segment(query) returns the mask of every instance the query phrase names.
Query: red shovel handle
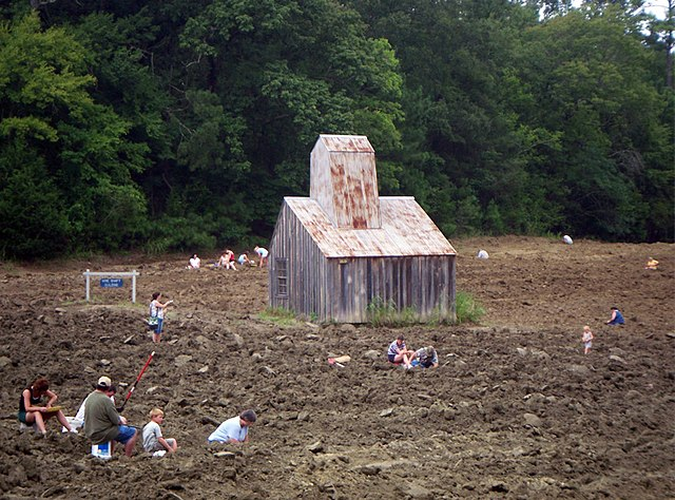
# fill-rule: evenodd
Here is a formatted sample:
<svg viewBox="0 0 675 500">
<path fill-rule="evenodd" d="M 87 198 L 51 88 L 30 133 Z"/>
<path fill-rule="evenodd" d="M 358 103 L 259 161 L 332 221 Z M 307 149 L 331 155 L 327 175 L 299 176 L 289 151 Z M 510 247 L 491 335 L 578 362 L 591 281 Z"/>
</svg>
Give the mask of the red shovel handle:
<svg viewBox="0 0 675 500">
<path fill-rule="evenodd" d="M 127 402 L 130 398 L 134 391 L 137 385 L 150 363 L 155 354 L 155 351 L 152 351 L 148 359 L 140 372 L 136 380 L 130 389 L 121 407 L 117 409 L 120 413 L 124 408 Z"/>
</svg>

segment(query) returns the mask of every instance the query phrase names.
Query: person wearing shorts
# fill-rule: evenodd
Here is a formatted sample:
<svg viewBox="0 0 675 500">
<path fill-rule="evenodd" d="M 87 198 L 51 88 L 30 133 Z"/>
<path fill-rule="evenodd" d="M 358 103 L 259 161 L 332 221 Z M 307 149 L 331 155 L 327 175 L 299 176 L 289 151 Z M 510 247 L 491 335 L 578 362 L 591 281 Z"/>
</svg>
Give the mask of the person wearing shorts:
<svg viewBox="0 0 675 500">
<path fill-rule="evenodd" d="M 21 397 L 19 403 L 18 420 L 27 426 L 34 425 L 43 436 L 46 435 L 45 421 L 52 417 L 56 417 L 58 421 L 62 424 L 68 432 L 78 432 L 72 428 L 61 410 L 53 406 L 58 397 L 53 391 L 49 390 L 49 383 L 47 379 L 43 378 L 38 378 L 27 388 L 22 391 Z M 43 404 L 43 396 L 48 398 L 47 404 Z"/>
<path fill-rule="evenodd" d="M 389 362 L 396 364 L 403 363 L 406 369 L 411 369 L 411 364 L 415 351 L 407 349 L 404 336 L 400 334 L 389 346 L 387 353 Z"/>
<path fill-rule="evenodd" d="M 166 307 L 174 302 L 170 300 L 164 303 L 161 302 L 162 295 L 159 291 L 152 294 L 152 300 L 149 307 L 150 311 L 150 318 L 157 320 L 153 330 L 152 339 L 154 343 L 159 343 L 161 338 L 163 327 L 165 312 Z"/>
<path fill-rule="evenodd" d="M 127 420 L 118 413 L 108 394 L 112 384 L 110 378 L 106 376 L 101 376 L 98 381 L 96 388 L 87 398 L 85 404 L 85 415 L 84 430 L 87 437 L 95 445 L 101 444 L 111 441 L 115 441 L 124 445 L 125 456 L 131 457 L 137 438 L 136 429 L 127 425 Z"/>
<path fill-rule="evenodd" d="M 149 414 L 150 422 L 144 426 L 142 434 L 143 443 L 143 447 L 146 452 L 153 453 L 160 451 L 167 453 L 174 453 L 177 449 L 177 441 L 173 438 L 164 438 L 160 425 L 164 422 L 164 412 L 159 408 L 153 408 Z"/>
<path fill-rule="evenodd" d="M 594 337 L 589 325 L 585 325 L 583 329 L 582 340 L 583 345 L 584 343 L 584 354 L 588 354 L 592 347 L 592 341 Z"/>
<path fill-rule="evenodd" d="M 269 251 L 263 247 L 255 246 L 254 250 L 258 254 L 260 265 L 260 267 L 265 267 L 267 264 L 268 257 L 269 255 Z"/>
</svg>

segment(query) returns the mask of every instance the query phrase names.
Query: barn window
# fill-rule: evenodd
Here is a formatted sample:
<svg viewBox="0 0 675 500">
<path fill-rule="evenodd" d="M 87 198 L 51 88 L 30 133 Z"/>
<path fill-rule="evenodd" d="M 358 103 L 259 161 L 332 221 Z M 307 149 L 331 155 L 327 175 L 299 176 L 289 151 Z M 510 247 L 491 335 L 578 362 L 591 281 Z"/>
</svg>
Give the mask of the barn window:
<svg viewBox="0 0 675 500">
<path fill-rule="evenodd" d="M 277 296 L 286 296 L 288 292 L 287 287 L 288 282 L 287 263 L 287 258 L 276 258 L 276 290 Z"/>
</svg>

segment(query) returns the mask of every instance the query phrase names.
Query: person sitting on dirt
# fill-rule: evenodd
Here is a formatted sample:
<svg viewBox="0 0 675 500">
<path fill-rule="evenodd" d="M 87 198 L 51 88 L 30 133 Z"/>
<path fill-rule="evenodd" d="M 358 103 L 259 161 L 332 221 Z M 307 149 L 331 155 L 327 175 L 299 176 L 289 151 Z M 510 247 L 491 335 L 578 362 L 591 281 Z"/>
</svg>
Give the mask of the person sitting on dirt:
<svg viewBox="0 0 675 500">
<path fill-rule="evenodd" d="M 585 355 L 589 353 L 591 349 L 592 345 L 592 341 L 594 337 L 589 325 L 585 325 L 583 329 L 582 340 L 583 345 L 584 343 L 584 353 Z"/>
<path fill-rule="evenodd" d="M 106 376 L 101 376 L 98 380 L 95 390 L 87 398 L 85 402 L 85 421 L 84 426 L 85 434 L 95 446 L 112 441 L 116 441 L 124 445 L 124 452 L 127 457 L 131 457 L 137 438 L 137 432 L 135 428 L 127 425 L 127 420 L 118 413 L 108 394 L 112 386 L 111 379 Z"/>
<path fill-rule="evenodd" d="M 389 346 L 387 354 L 389 362 L 396 364 L 400 364 L 403 363 L 406 369 L 411 369 L 411 362 L 415 353 L 415 351 L 407 349 L 404 336 L 400 334 Z"/>
<path fill-rule="evenodd" d="M 76 433 L 77 431 L 73 429 L 63 413 L 58 407 L 54 407 L 54 404 L 58 398 L 56 394 L 49 390 L 49 383 L 47 379 L 43 378 L 38 378 L 27 388 L 23 390 L 21 396 L 19 404 L 18 419 L 21 423 L 28 426 L 35 425 L 39 433 L 45 436 L 46 432 L 45 421 L 50 418 L 56 416 L 59 422 L 65 427 L 67 431 Z M 42 402 L 44 395 L 49 398 L 46 404 L 42 407 Z"/>
<path fill-rule="evenodd" d="M 436 350 L 432 346 L 428 346 L 419 349 L 414 353 L 413 358 L 413 365 L 416 360 L 419 364 L 419 365 L 425 368 L 431 368 L 429 367 L 437 368 L 439 364 L 438 360 L 438 356 Z"/>
<path fill-rule="evenodd" d="M 612 313 L 610 318 L 606 323 L 606 324 L 611 325 L 623 325 L 625 322 L 624 318 L 622 314 L 617 307 L 612 307 L 611 309 Z"/>
<path fill-rule="evenodd" d="M 149 307 L 150 311 L 150 316 L 149 325 L 152 327 L 153 331 L 152 337 L 153 343 L 160 343 L 163 326 L 166 307 L 173 303 L 173 299 L 163 303 L 161 301 L 162 296 L 161 292 L 155 292 L 152 296 L 152 300 Z"/>
<path fill-rule="evenodd" d="M 161 452 L 162 457 L 166 453 L 174 453 L 177 449 L 177 441 L 172 438 L 164 438 L 160 426 L 164 420 L 164 412 L 158 408 L 153 408 L 149 414 L 150 422 L 144 426 L 142 433 L 143 447 L 145 451 L 151 453 Z"/>
<path fill-rule="evenodd" d="M 645 269 L 652 270 L 656 270 L 658 269 L 659 261 L 651 257 L 650 257 L 646 264 Z"/>
<path fill-rule="evenodd" d="M 255 262 L 249 259 L 247 253 L 243 253 L 238 257 L 237 261 L 239 264 L 243 266 L 243 265 L 247 264 L 251 266 L 255 266 Z"/>
<path fill-rule="evenodd" d="M 191 259 L 190 257 L 189 262 L 188 269 L 199 269 L 201 265 L 201 261 L 197 254 L 195 253 L 196 254 L 192 254 Z"/>
<path fill-rule="evenodd" d="M 259 263 L 260 267 L 264 267 L 266 266 L 269 254 L 269 251 L 263 247 L 255 246 L 254 250 L 258 254 L 259 258 Z"/>
<path fill-rule="evenodd" d="M 235 257 L 233 251 L 229 249 L 227 249 L 225 253 L 226 261 L 225 259 L 224 267 L 227 269 L 231 269 L 236 271 L 235 262 Z"/>
<path fill-rule="evenodd" d="M 227 269 L 231 269 L 236 270 L 235 263 L 235 257 L 233 251 L 227 248 L 221 255 L 215 267 L 219 267 Z"/>
<path fill-rule="evenodd" d="M 247 443 L 249 440 L 248 430 L 251 425 L 257 421 L 257 415 L 253 410 L 249 409 L 242 412 L 239 416 L 231 418 L 221 423 L 218 427 L 208 438 L 208 442 L 229 443 Z"/>
</svg>

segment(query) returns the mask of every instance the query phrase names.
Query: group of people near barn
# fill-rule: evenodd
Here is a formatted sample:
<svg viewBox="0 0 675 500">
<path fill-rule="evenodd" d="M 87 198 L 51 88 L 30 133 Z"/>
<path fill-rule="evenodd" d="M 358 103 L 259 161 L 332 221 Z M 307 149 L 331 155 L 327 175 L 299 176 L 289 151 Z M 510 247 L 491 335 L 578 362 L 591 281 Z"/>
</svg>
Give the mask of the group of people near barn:
<svg viewBox="0 0 675 500">
<path fill-rule="evenodd" d="M 423 347 L 416 350 L 412 350 L 407 348 L 404 335 L 401 334 L 390 344 L 387 353 L 388 361 L 396 365 L 402 365 L 407 371 L 417 366 L 424 368 L 437 368 L 439 363 L 438 355 L 434 347 L 430 346 Z"/>
<path fill-rule="evenodd" d="M 166 308 L 174 302 L 170 300 L 162 303 L 162 296 L 161 292 L 153 293 L 151 302 L 149 308 L 149 317 L 147 321 L 149 327 L 152 332 L 152 337 L 153 343 L 160 343 L 163 327 Z M 225 249 L 215 263 L 209 266 L 215 269 L 231 269 L 236 271 L 235 260 L 235 253 L 230 249 Z M 263 247 L 255 246 L 254 251 L 258 255 L 260 267 L 266 267 L 269 255 L 269 251 Z M 200 269 L 202 266 L 201 260 L 195 252 L 189 259 L 188 269 Z M 245 251 L 236 260 L 240 265 L 257 266 L 254 260 L 249 259 L 248 255 Z"/>
<path fill-rule="evenodd" d="M 226 269 L 237 270 L 235 263 L 237 263 L 241 266 L 256 266 L 256 262 L 248 257 L 248 252 L 241 253 L 237 259 L 234 253 L 231 249 L 225 249 L 221 254 L 209 267 L 216 269 Z M 260 267 L 266 267 L 269 255 L 269 251 L 263 247 L 255 246 L 254 251 L 258 257 Z M 189 259 L 187 269 L 200 269 L 203 265 L 198 255 L 194 252 Z"/>
</svg>

